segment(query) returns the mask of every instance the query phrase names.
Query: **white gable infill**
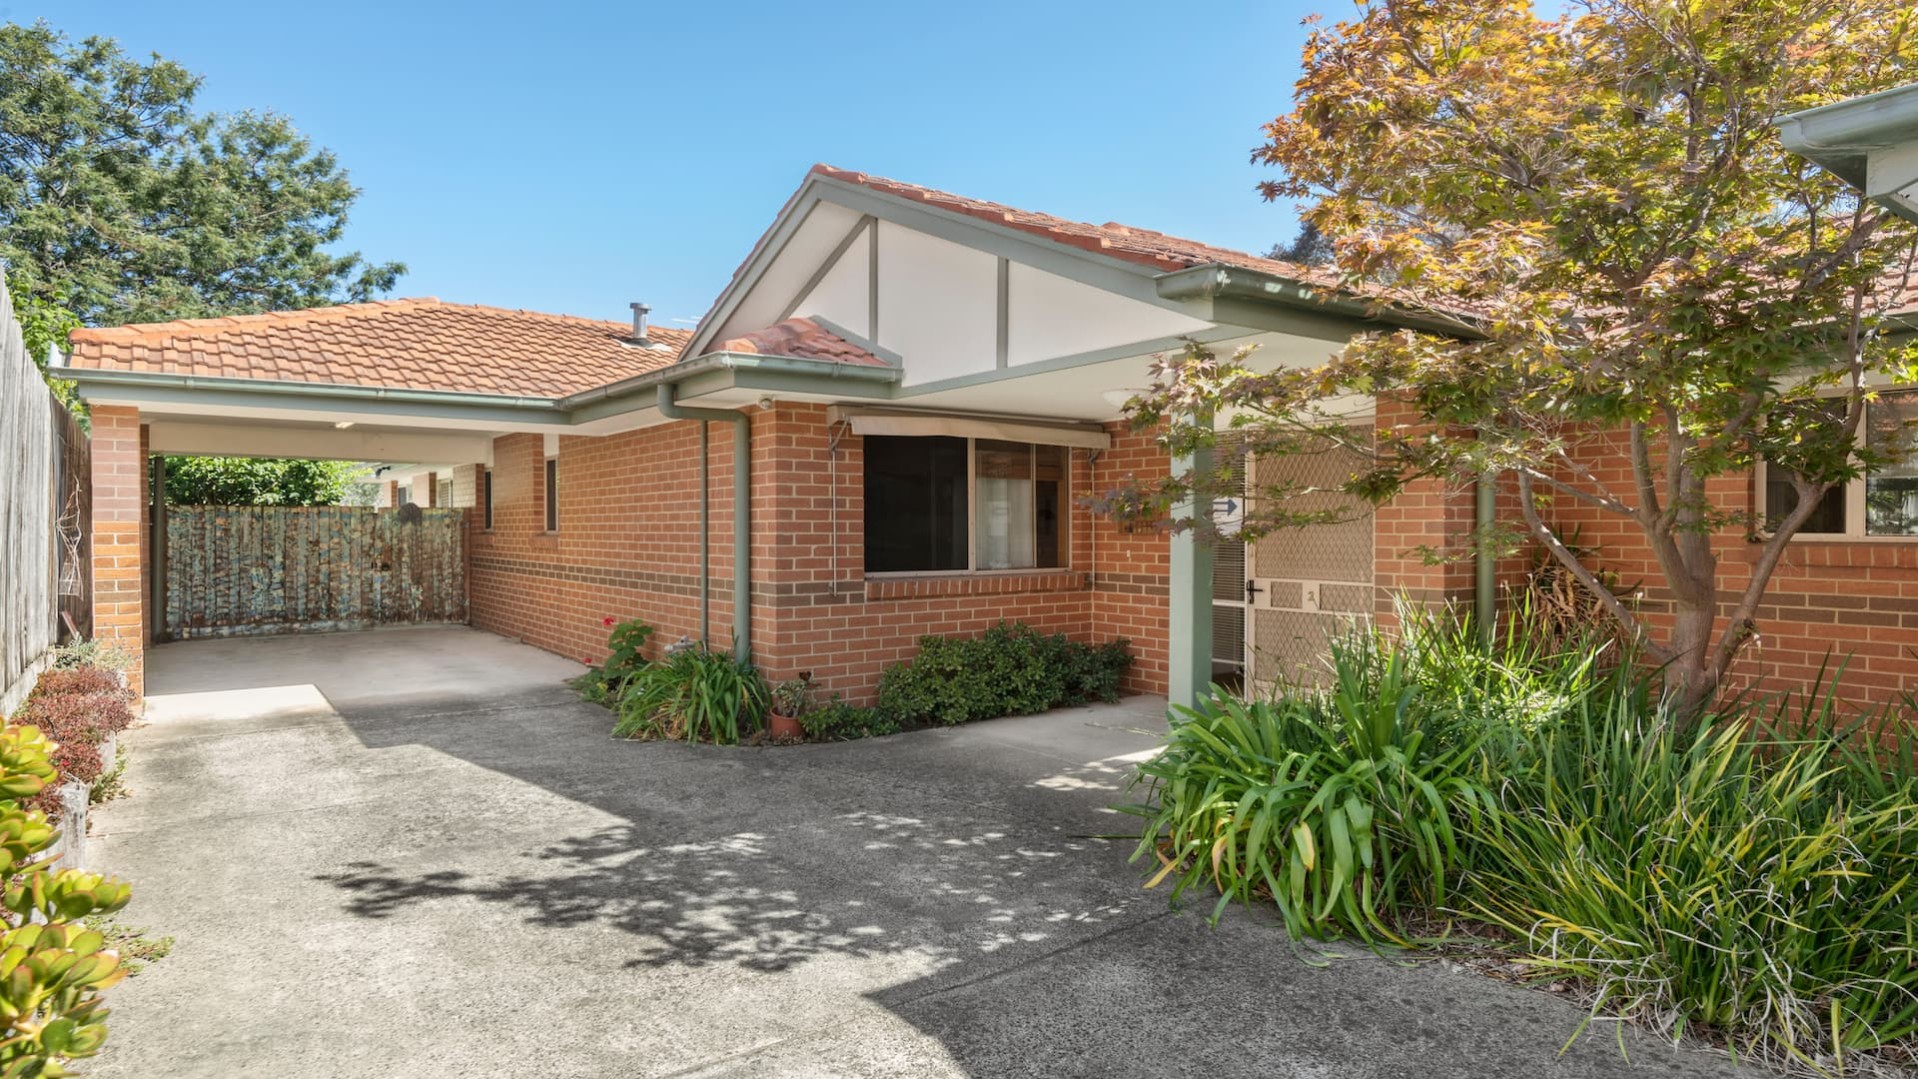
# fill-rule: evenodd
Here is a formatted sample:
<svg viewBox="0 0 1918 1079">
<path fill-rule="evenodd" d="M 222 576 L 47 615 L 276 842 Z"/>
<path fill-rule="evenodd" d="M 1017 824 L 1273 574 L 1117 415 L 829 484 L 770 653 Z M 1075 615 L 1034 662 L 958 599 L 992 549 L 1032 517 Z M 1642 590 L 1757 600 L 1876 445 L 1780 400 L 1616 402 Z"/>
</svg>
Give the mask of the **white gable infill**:
<svg viewBox="0 0 1918 1079">
<path fill-rule="evenodd" d="M 1156 288 L 1160 270 L 815 173 L 810 174 L 694 335 L 688 356 L 792 316 L 817 317 L 880 353 L 901 356 L 903 388 L 973 377 L 1084 356 L 1155 350 L 1186 336 L 1208 335 L 1219 327 L 1206 300 L 1166 298 Z"/>
</svg>

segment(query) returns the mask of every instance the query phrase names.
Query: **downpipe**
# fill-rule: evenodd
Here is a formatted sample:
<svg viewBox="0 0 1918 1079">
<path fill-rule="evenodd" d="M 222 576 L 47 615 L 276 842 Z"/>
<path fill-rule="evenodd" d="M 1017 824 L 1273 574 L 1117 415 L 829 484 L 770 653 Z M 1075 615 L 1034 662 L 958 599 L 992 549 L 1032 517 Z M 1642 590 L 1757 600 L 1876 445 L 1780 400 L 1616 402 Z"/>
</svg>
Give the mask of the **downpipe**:
<svg viewBox="0 0 1918 1079">
<path fill-rule="evenodd" d="M 702 425 L 702 465 L 706 454 L 705 423 L 719 422 L 733 424 L 734 536 L 733 596 L 734 600 L 733 655 L 743 661 L 751 658 L 750 491 L 750 417 L 742 412 L 681 406 L 676 402 L 676 385 L 667 381 L 657 387 L 657 410 L 668 419 L 701 421 Z M 701 604 L 703 614 L 710 611 L 710 537 L 707 529 L 702 528 L 701 577 Z M 702 482 L 702 525 L 709 519 L 710 488 Z"/>
</svg>

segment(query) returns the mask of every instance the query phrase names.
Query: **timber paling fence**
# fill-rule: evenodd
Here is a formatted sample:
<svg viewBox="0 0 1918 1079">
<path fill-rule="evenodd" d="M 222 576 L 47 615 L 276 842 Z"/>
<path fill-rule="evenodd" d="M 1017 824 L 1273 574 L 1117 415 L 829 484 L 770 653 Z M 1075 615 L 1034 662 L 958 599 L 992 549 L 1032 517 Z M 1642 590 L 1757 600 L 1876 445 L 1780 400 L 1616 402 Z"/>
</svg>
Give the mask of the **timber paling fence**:
<svg viewBox="0 0 1918 1079">
<path fill-rule="evenodd" d="M 42 661 L 53 645 L 91 634 L 90 509 L 90 462 L 87 439 L 78 422 L 52 393 L 27 353 L 5 284 L 0 280 L 0 712 L 12 712 L 37 675 Z"/>
</svg>

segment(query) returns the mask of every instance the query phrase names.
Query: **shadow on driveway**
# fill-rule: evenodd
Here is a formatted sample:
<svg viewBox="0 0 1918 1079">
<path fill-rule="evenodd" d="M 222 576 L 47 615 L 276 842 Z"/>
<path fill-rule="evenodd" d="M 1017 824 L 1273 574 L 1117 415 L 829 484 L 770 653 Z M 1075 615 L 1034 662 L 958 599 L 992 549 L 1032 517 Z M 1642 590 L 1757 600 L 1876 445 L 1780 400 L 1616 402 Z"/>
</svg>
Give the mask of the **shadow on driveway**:
<svg viewBox="0 0 1918 1079">
<path fill-rule="evenodd" d="M 99 1076 L 291 1075 L 1244 1076 L 1610 1076 L 1636 1066 L 1664 1075 L 1732 1075 L 1724 1062 L 1627 1033 L 1628 1066 L 1606 1030 L 1557 1055 L 1583 1016 L 1556 999 L 1428 965 L 1405 967 L 1364 954 L 1322 969 L 1301 963 L 1267 917 L 1235 911 L 1215 931 L 1195 914 L 1174 913 L 1128 861 L 1134 819 L 1113 813 L 1132 763 L 1151 751 L 1163 727 L 1154 701 L 833 745 L 746 750 L 610 740 L 610 714 L 572 698 L 546 655 L 469 630 L 439 630 L 419 642 L 346 634 L 299 662 L 254 663 L 243 649 L 177 655 L 227 670 L 173 673 L 195 692 L 306 684 L 327 706 L 297 708 L 168 710 L 134 736 L 134 797 L 109 809 L 102 837 L 111 867 L 136 882 L 135 921 L 179 937 L 175 955 L 117 990 L 113 1037 Z M 474 693 L 442 670 L 432 693 L 385 697 L 365 685 L 367 673 L 404 674 L 411 649 L 489 680 Z"/>
</svg>

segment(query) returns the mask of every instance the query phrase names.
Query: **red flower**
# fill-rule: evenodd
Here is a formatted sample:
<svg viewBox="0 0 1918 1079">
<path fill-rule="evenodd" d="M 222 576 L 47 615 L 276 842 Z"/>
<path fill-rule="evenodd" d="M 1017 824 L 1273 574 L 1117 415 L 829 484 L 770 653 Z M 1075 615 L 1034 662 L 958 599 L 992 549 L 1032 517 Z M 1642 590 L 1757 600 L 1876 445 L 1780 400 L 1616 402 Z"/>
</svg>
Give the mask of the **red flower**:
<svg viewBox="0 0 1918 1079">
<path fill-rule="evenodd" d="M 602 619 L 603 626 L 612 627 L 617 624 L 617 620 L 611 616 L 607 616 Z"/>
<path fill-rule="evenodd" d="M 590 657 L 582 657 L 581 661 L 584 665 L 591 666 L 597 666 L 596 661 Z"/>
</svg>

